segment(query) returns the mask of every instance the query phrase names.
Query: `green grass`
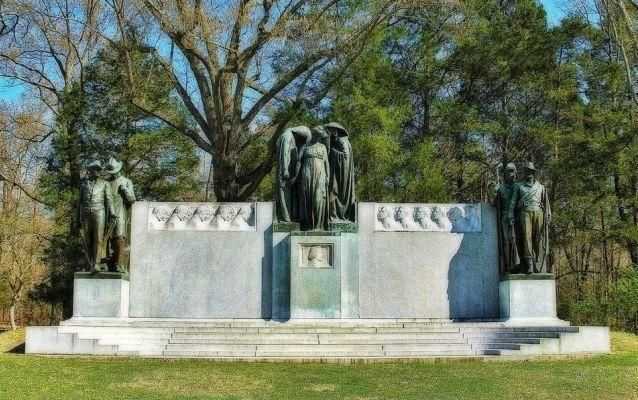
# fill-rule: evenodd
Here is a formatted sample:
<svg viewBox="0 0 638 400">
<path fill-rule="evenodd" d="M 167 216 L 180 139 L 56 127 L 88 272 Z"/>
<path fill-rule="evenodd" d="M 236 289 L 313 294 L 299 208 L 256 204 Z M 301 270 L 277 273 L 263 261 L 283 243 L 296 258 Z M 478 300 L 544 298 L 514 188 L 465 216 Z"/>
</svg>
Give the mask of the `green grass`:
<svg viewBox="0 0 638 400">
<path fill-rule="evenodd" d="M 276 363 L 222 363 L 203 360 L 184 360 L 80 358 L 63 358 L 28 356 L 16 354 L 0 354 L 0 399 L 48 399 L 305 399 L 490 399 L 562 399 L 607 399 L 638 400 L 638 336 L 620 333 L 613 333 L 614 354 L 585 359 L 514 362 L 486 362 L 466 361 L 435 363 L 358 364 L 352 365 Z M 10 341 L 0 333 L 0 345 Z"/>
</svg>

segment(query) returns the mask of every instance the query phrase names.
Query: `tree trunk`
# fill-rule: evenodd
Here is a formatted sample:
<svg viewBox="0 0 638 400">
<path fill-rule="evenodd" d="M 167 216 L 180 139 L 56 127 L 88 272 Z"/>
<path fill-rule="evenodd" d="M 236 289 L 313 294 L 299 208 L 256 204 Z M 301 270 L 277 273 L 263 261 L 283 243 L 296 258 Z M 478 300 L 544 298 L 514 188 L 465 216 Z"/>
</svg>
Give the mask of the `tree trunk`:
<svg viewBox="0 0 638 400">
<path fill-rule="evenodd" d="M 15 320 L 16 314 L 16 304 L 12 302 L 10 306 L 9 312 L 10 314 L 10 322 L 12 330 L 14 331 L 17 329 L 16 318 Z"/>
</svg>

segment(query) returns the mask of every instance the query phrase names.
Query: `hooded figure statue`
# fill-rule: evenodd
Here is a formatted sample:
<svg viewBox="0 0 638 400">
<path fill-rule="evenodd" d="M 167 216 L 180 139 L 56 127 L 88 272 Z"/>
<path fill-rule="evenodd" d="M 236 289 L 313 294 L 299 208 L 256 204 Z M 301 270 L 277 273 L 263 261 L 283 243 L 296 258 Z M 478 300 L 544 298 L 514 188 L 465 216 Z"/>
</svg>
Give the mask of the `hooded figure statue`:
<svg viewBox="0 0 638 400">
<path fill-rule="evenodd" d="M 298 127 L 289 128 L 284 131 L 277 141 L 277 155 L 278 161 L 277 165 L 276 210 L 276 217 L 279 222 L 296 222 L 298 219 L 298 204 L 297 181 L 300 168 L 300 155 L 311 137 L 310 129 L 304 126 L 296 126 Z"/>
<path fill-rule="evenodd" d="M 355 191 L 354 162 L 352 152 L 352 147 L 348 137 L 348 132 L 340 123 L 332 122 L 323 126 L 330 135 L 330 150 L 329 154 L 330 170 L 329 196 L 330 210 L 330 221 L 346 221 L 355 222 Z"/>
</svg>

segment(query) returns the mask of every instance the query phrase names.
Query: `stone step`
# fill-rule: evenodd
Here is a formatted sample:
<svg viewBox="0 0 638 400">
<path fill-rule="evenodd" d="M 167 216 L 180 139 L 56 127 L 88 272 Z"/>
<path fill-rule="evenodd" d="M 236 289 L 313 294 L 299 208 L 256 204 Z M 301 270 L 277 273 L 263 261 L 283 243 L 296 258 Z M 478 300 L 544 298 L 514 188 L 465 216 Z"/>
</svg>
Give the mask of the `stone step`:
<svg viewBox="0 0 638 400">
<path fill-rule="evenodd" d="M 483 343 L 479 344 L 472 344 L 472 349 L 476 351 L 493 350 L 520 350 L 522 345 L 514 343 Z"/>
<path fill-rule="evenodd" d="M 504 333 L 511 332 L 549 332 L 572 333 L 578 333 L 580 329 L 576 326 L 526 326 L 524 327 L 473 327 L 461 328 L 464 333 L 475 332 L 500 332 Z"/>
<path fill-rule="evenodd" d="M 201 334 L 230 333 L 274 334 L 300 334 L 304 333 L 311 334 L 362 333 L 368 333 L 372 334 L 379 333 L 410 333 L 443 334 L 447 333 L 456 334 L 460 332 L 459 328 L 443 327 L 430 328 L 422 327 L 411 327 L 407 328 L 393 327 L 367 327 L 364 326 L 360 327 L 280 327 L 258 328 L 219 328 L 197 327 L 186 328 L 178 327 L 174 330 L 174 334 Z"/>
<path fill-rule="evenodd" d="M 163 357 L 178 358 L 238 358 L 252 358 L 256 357 L 256 351 L 226 351 L 222 350 L 218 351 L 176 351 L 166 350 L 161 353 Z"/>
<path fill-rule="evenodd" d="M 265 334 L 261 335 L 257 334 L 225 334 L 175 334 L 169 339 L 169 344 L 232 344 L 234 343 L 241 344 L 319 344 L 318 334 Z"/>
<path fill-rule="evenodd" d="M 456 333 L 442 333 L 438 334 L 424 333 L 380 333 L 376 334 L 318 334 L 320 344 L 346 344 L 350 343 L 355 344 L 359 343 L 364 344 L 449 344 L 465 344 L 466 342 L 460 334 Z"/>
<path fill-rule="evenodd" d="M 463 336 L 471 340 L 483 338 L 559 338 L 561 333 L 559 332 L 474 332 L 470 333 L 464 333 Z"/>
<path fill-rule="evenodd" d="M 469 345 L 463 343 L 443 344 L 439 343 L 421 344 L 415 344 L 411 343 L 405 344 L 374 345 L 370 344 L 318 344 L 310 345 L 276 344 L 254 345 L 224 344 L 171 344 L 166 345 L 166 351 L 201 352 L 236 351 L 243 352 L 247 352 L 251 351 L 282 354 L 311 353 L 335 353 L 344 352 L 353 353 L 360 352 L 364 353 L 369 352 L 442 352 L 465 352 L 471 349 Z"/>
<path fill-rule="evenodd" d="M 431 341 L 464 341 L 463 337 L 457 332 L 388 333 L 294 333 L 290 334 L 286 333 L 230 333 L 222 332 L 218 333 L 202 332 L 176 332 L 169 338 L 173 341 L 192 340 L 211 340 L 230 341 L 234 340 L 245 341 L 255 340 L 284 341 L 288 340 L 325 343 L 349 341 L 371 341 L 371 340 L 383 342 L 390 341 L 395 341 L 408 342 L 416 340 Z"/>
<path fill-rule="evenodd" d="M 487 343 L 496 344 L 505 343 L 528 344 L 540 344 L 542 340 L 541 338 L 475 338 L 470 341 L 470 343 L 475 344 L 483 344 Z"/>
</svg>

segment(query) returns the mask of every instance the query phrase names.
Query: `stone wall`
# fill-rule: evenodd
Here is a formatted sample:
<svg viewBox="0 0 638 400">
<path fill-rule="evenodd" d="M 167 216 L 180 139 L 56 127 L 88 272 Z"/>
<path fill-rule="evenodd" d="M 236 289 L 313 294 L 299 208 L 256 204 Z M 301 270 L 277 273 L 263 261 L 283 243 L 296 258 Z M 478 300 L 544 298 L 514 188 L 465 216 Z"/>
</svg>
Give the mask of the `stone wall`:
<svg viewBox="0 0 638 400">
<path fill-rule="evenodd" d="M 160 203 L 136 202 L 133 207 L 130 285 L 130 317 L 205 318 L 269 318 L 271 311 L 271 248 L 272 203 L 213 204 L 185 203 Z"/>
<path fill-rule="evenodd" d="M 387 211 L 394 219 L 392 229 L 379 228 L 379 210 L 383 207 L 388 210 L 388 204 L 359 203 L 358 211 L 360 258 L 360 314 L 362 318 L 441 318 L 464 319 L 497 318 L 499 310 L 498 295 L 499 286 L 496 216 L 494 208 L 488 205 L 394 205 L 395 211 Z M 403 232 L 399 226 L 400 213 L 395 212 L 400 208 L 415 210 L 420 207 L 430 210 L 437 208 L 444 210 L 478 208 L 480 216 L 473 212 L 461 217 L 469 218 L 468 229 L 458 229 L 461 233 L 453 233 L 456 229 L 445 231 L 427 231 L 409 226 Z"/>
<path fill-rule="evenodd" d="M 283 265 L 273 266 L 273 259 L 289 258 L 287 232 L 272 232 L 272 203 L 213 204 L 183 203 L 178 204 L 137 202 L 133 211 L 130 289 L 130 317 L 211 318 L 266 318 L 289 314 L 289 286 L 290 274 Z M 495 210 L 489 205 L 426 205 L 358 203 L 359 281 L 359 309 L 361 318 L 419 318 L 486 319 L 498 317 L 498 260 Z M 438 207 L 449 220 L 450 228 L 420 226 L 424 211 Z M 378 214 L 381 207 L 390 212 L 394 221 L 389 228 L 379 225 Z M 410 222 L 402 223 L 401 217 L 410 218 Z"/>
</svg>

